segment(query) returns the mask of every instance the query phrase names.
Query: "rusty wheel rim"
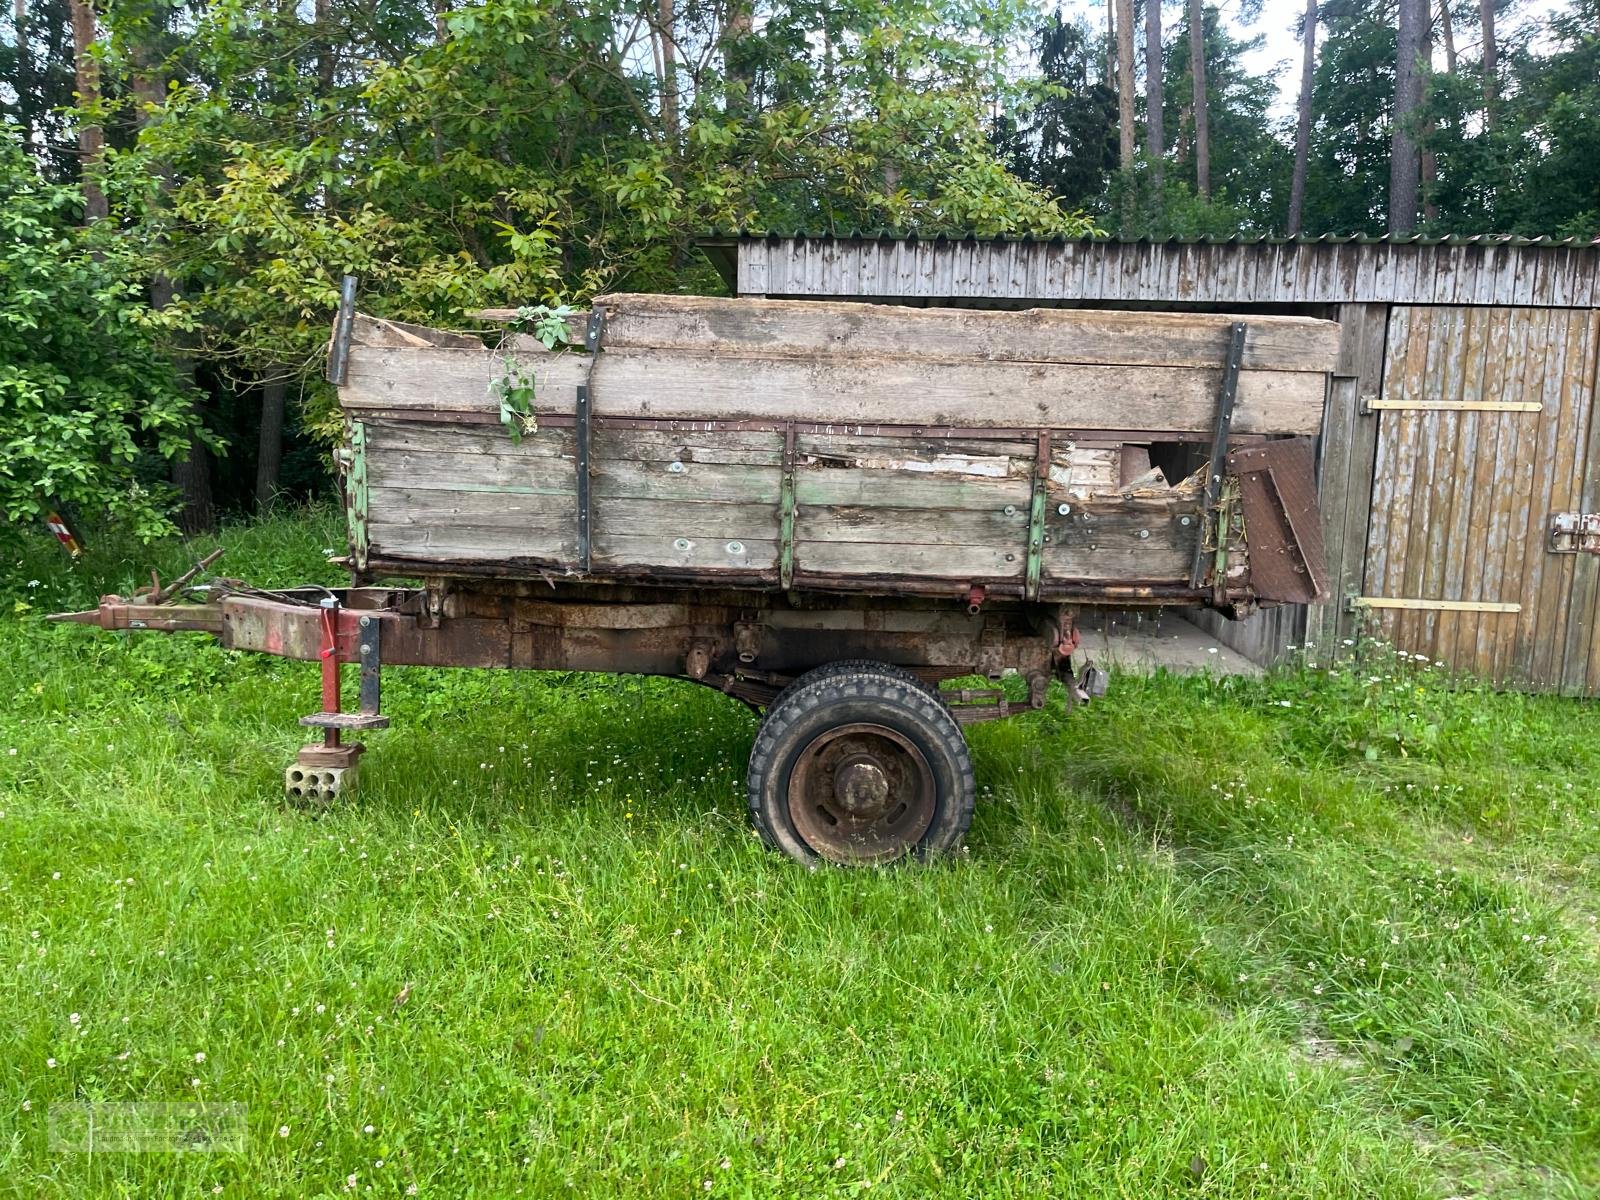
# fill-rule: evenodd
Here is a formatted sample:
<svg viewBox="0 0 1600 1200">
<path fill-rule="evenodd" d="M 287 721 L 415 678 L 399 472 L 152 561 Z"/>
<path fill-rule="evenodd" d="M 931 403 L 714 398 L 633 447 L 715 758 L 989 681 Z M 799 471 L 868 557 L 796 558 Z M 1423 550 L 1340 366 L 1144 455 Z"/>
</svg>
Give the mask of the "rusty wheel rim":
<svg viewBox="0 0 1600 1200">
<path fill-rule="evenodd" d="M 875 723 L 854 723 L 823 731 L 802 750 L 791 773 L 787 797 L 790 816 L 800 837 L 821 857 L 840 864 L 861 864 L 887 861 L 904 855 L 924 837 L 935 815 L 937 791 L 931 766 L 915 744 L 897 731 Z"/>
</svg>

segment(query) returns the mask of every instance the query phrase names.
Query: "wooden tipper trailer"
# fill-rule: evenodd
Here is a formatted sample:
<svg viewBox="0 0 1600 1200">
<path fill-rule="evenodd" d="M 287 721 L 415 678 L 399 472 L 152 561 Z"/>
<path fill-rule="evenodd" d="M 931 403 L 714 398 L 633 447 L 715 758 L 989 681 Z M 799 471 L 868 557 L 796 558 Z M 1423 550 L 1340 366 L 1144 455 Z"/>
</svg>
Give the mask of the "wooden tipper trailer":
<svg viewBox="0 0 1600 1200">
<path fill-rule="evenodd" d="M 975 787 L 961 725 L 1043 706 L 1056 678 L 1071 705 L 1105 691 L 1105 673 L 1078 660 L 1077 614 L 1086 606 L 1207 605 L 1237 616 L 1260 604 L 1312 601 L 1325 587 L 1310 436 L 1318 432 L 1338 326 L 1313 319 L 1072 310 L 991 311 L 645 295 L 608 295 L 572 323 L 573 347 L 556 351 L 509 330 L 499 342 L 356 315 L 349 285 L 329 355 L 349 433 L 338 455 L 349 519 L 351 588 L 260 592 L 226 580 L 104 603 L 76 619 L 113 628 L 204 628 L 228 646 L 323 662 L 324 710 L 302 720 L 326 732 L 287 772 L 290 793 L 325 802 L 342 788 L 360 750 L 342 735 L 388 723 L 378 710 L 381 665 L 416 664 L 624 672 L 679 676 L 716 688 L 765 713 L 750 758 L 748 799 L 755 825 L 773 845 L 801 860 L 877 862 L 953 849 L 970 823 Z M 501 379 L 534 376 L 530 413 L 506 427 Z M 340 704 L 339 663 L 355 664 L 361 681 L 356 712 Z M 999 681 L 1016 673 L 1028 699 L 1009 700 Z M 991 686 L 940 688 L 979 675 Z"/>
</svg>

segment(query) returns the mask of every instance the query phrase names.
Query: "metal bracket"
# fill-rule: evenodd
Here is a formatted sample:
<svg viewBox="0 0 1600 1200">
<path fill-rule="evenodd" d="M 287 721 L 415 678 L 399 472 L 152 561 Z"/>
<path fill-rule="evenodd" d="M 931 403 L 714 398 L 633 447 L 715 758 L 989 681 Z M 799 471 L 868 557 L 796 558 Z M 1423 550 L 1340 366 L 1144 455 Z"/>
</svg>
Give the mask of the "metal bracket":
<svg viewBox="0 0 1600 1200">
<path fill-rule="evenodd" d="M 358 709 L 363 714 L 378 714 L 381 707 L 381 643 L 382 621 L 370 615 L 361 615 L 357 621 L 359 668 Z"/>
<path fill-rule="evenodd" d="M 590 571 L 592 562 L 590 473 L 591 453 L 591 408 L 588 385 L 579 384 L 576 389 L 576 485 L 577 551 L 580 569 L 585 572 Z"/>
<path fill-rule="evenodd" d="M 606 318 L 605 306 L 596 304 L 591 311 L 585 333 L 585 347 L 590 356 L 586 383 L 577 386 L 575 412 L 577 535 L 577 549 L 580 570 L 586 573 L 592 568 L 592 515 L 590 478 L 592 450 L 592 385 Z"/>
<path fill-rule="evenodd" d="M 793 420 L 785 422 L 785 437 L 783 450 L 779 516 L 780 524 L 780 587 L 786 591 L 792 589 L 795 569 L 795 523 L 796 515 L 794 474 L 796 453 L 796 438 Z"/>
<path fill-rule="evenodd" d="M 1581 553 L 1600 554 L 1600 513 L 1568 512 L 1553 513 L 1549 520 L 1547 552 L 1561 554 L 1576 554 Z"/>
<path fill-rule="evenodd" d="M 326 381 L 341 387 L 346 382 L 350 342 L 352 335 L 358 277 L 346 274 L 341 281 L 340 300 L 330 345 L 325 374 Z"/>
<path fill-rule="evenodd" d="M 1226 465 L 1229 437 L 1237 395 L 1238 379 L 1247 332 L 1247 323 L 1233 322 L 1219 389 L 1211 451 L 1201 511 L 1203 520 L 1217 507 Z M 1205 539 L 1203 530 L 1198 534 L 1191 569 L 1190 586 L 1198 590 L 1204 583 L 1205 557 Z M 1219 521 L 1217 532 L 1217 544 L 1220 549 L 1226 546 L 1227 531 Z"/>
<path fill-rule="evenodd" d="M 1038 432 L 1028 533 L 1025 582 L 1025 597 L 1029 600 L 1038 600 L 1042 575 L 1042 554 L 1045 532 L 1045 514 L 1047 498 L 1047 483 L 1051 452 L 1051 434 L 1047 429 Z"/>
</svg>

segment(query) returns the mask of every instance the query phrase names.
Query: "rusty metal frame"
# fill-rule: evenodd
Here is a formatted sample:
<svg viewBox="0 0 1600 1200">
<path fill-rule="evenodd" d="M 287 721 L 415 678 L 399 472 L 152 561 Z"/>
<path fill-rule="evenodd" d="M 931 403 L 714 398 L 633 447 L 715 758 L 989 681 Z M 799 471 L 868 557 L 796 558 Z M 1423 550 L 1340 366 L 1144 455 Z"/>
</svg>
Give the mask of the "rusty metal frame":
<svg viewBox="0 0 1600 1200">
<path fill-rule="evenodd" d="M 903 666 L 930 681 L 1017 670 L 1029 680 L 1029 700 L 1012 703 L 990 690 L 968 696 L 962 722 L 1005 716 L 1044 704 L 1049 678 L 1060 675 L 1077 644 L 1071 607 L 990 599 L 975 618 L 960 599 L 907 601 L 888 614 L 862 596 L 792 605 L 779 596 L 750 597 L 733 590 L 643 588 L 660 599 L 648 601 L 591 582 L 556 593 L 488 580 L 480 585 L 457 585 L 444 597 L 443 612 L 430 615 L 428 589 L 371 587 L 290 589 L 270 592 L 224 589 L 214 602 L 202 605 L 144 605 L 109 595 L 97 609 L 62 617 L 111 629 L 143 628 L 210 633 L 226 648 L 321 664 L 322 708 L 300 721 L 323 732 L 326 761 L 350 759 L 359 751 L 340 742 L 343 733 L 382 727 L 380 676 L 382 666 L 418 665 L 619 672 L 676 676 L 715 686 L 749 703 L 764 704 L 802 672 L 842 657 L 872 657 Z M 341 663 L 357 664 L 359 705 L 352 712 L 341 705 L 339 675 Z"/>
<path fill-rule="evenodd" d="M 1275 441 L 1230 452 L 1227 462 L 1231 478 L 1236 481 L 1248 547 L 1251 594 L 1263 600 L 1293 603 L 1314 603 L 1328 596 L 1329 580 L 1321 518 L 1317 508 L 1315 452 L 1309 437 Z"/>
</svg>

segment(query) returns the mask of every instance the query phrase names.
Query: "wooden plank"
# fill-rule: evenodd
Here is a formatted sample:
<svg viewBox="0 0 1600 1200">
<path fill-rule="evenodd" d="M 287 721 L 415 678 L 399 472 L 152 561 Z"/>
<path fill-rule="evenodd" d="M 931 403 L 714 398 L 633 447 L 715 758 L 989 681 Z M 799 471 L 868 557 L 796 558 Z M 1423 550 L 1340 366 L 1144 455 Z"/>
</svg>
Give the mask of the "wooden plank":
<svg viewBox="0 0 1600 1200">
<path fill-rule="evenodd" d="M 1457 509 L 1461 522 L 1452 533 L 1452 568 L 1447 577 L 1448 594 L 1461 598 L 1470 586 L 1483 596 L 1499 596 L 1499 580 L 1488 578 L 1487 525 L 1498 498 L 1496 475 L 1499 437 L 1505 418 L 1492 411 L 1473 415 L 1467 420 L 1463 454 L 1453 486 L 1468 493 Z M 1463 368 L 1463 378 L 1485 399 L 1498 399 L 1504 385 L 1507 317 L 1504 309 L 1489 308 L 1475 311 L 1476 326 L 1470 361 Z M 1478 651 L 1482 621 L 1462 617 L 1453 623 L 1451 643 L 1441 645 L 1438 654 L 1459 671 L 1482 674 Z"/>
<path fill-rule="evenodd" d="M 432 349 L 351 346 L 346 383 L 339 389 L 340 405 L 348 411 L 376 408 L 442 411 L 498 412 L 498 403 L 490 394 L 490 382 L 504 373 L 501 357 L 485 349 L 457 348 Z M 545 355 L 535 366 L 536 412 L 573 413 L 577 386 L 587 379 L 589 362 L 587 355 L 567 353 Z"/>
<path fill-rule="evenodd" d="M 1377 503 L 1374 495 L 1379 416 L 1361 413 L 1360 396 L 1381 389 L 1388 332 L 1388 308 L 1381 305 L 1351 304 L 1338 309 L 1342 333 L 1337 371 L 1351 378 L 1353 386 L 1342 390 L 1336 386 L 1330 395 L 1329 428 L 1338 420 L 1339 433 L 1325 436 L 1344 440 L 1342 451 L 1337 442 L 1324 442 L 1325 458 L 1319 482 L 1325 519 L 1325 538 L 1329 547 L 1330 601 L 1323 608 L 1321 631 L 1312 641 L 1342 650 L 1344 640 L 1355 641 L 1357 618 L 1343 606 L 1344 597 L 1361 589 L 1367 566 L 1368 538 Z"/>
<path fill-rule="evenodd" d="M 770 358 L 672 349 L 604 350 L 594 370 L 594 415 L 688 419 L 790 419 L 846 425 L 882 423 L 926 425 L 1204 431 L 1212 425 L 1220 368 L 920 360 L 907 357 Z M 353 413 L 367 408 L 494 413 L 490 383 L 502 370 L 498 359 L 486 351 L 458 349 L 353 349 L 340 404 Z M 1240 433 L 1315 433 L 1320 422 L 1324 385 L 1321 373 L 1252 370 L 1241 372 L 1234 427 Z M 577 386 L 588 378 L 586 356 L 558 353 L 536 374 L 535 412 L 573 412 Z"/>
<path fill-rule="evenodd" d="M 1596 689 L 1590 681 L 1600 617 L 1600 556 L 1580 555 L 1574 564 L 1566 640 L 1562 655 L 1560 690 L 1567 695 L 1593 695 Z M 1600 312 L 1590 312 L 1586 316 L 1575 314 L 1584 324 L 1585 341 L 1578 360 L 1571 365 L 1577 394 L 1585 411 L 1583 419 L 1583 449 L 1577 459 L 1574 491 L 1579 511 L 1600 511 L 1600 421 L 1596 415 L 1596 390 L 1600 367 Z"/>
<path fill-rule="evenodd" d="M 817 361 L 750 358 L 670 350 L 606 352 L 596 370 L 596 413 L 608 416 L 626 402 L 631 415 L 688 418 L 792 419 L 843 424 L 886 422 L 927 425 L 988 425 L 1077 429 L 1204 430 L 1212 423 L 1220 370 L 1148 366 L 1110 367 L 1067 364 L 967 363 L 891 358 Z M 1237 432 L 1313 433 L 1320 419 L 1324 386 L 1321 374 L 1251 370 L 1241 375 L 1234 427 Z"/>
<path fill-rule="evenodd" d="M 951 308 L 922 308 L 850 302 L 771 300 L 731 300 L 713 297 L 618 294 L 598 298 L 607 309 L 606 349 L 677 349 L 809 358 L 849 355 L 1028 362 L 1209 367 L 1219 365 L 1226 350 L 1231 322 L 1240 318 L 1219 314 L 1039 308 L 1016 311 Z M 1339 332 L 1333 323 L 1308 318 L 1252 315 L 1242 365 L 1247 369 L 1323 372 L 1332 368 Z"/>
<path fill-rule="evenodd" d="M 1393 467 L 1404 483 L 1395 505 L 1396 529 L 1400 550 L 1398 563 L 1383 594 L 1419 595 L 1426 558 L 1428 508 L 1434 491 L 1428 478 L 1437 444 L 1437 424 L 1422 413 L 1402 412 L 1393 415 L 1399 420 L 1397 447 L 1404 450 Z M 1399 386 L 1403 395 L 1418 395 L 1437 357 L 1436 328 L 1432 308 L 1415 311 Z M 1410 653 L 1421 653 L 1418 635 L 1422 622 L 1401 611 L 1391 621 L 1395 646 Z"/>
<path fill-rule="evenodd" d="M 1023 547 L 1019 544 L 1014 550 L 996 546 L 935 546 L 837 541 L 799 541 L 796 547 L 796 569 L 798 574 L 810 573 L 861 576 L 883 576 L 902 575 L 949 579 L 959 582 L 1019 578 L 1024 568 Z"/>
<path fill-rule="evenodd" d="M 1388 410 L 1401 411 L 1458 411 L 1493 412 L 1540 412 L 1543 406 L 1541 401 L 1527 402 L 1503 401 L 1493 402 L 1436 398 L 1396 401 L 1383 399 L 1370 401 L 1369 408 L 1374 411 Z"/>
<path fill-rule="evenodd" d="M 1015 469 L 1031 476 L 1035 444 L 1033 440 L 1011 440 L 900 436 L 865 437 L 860 435 L 838 434 L 796 433 L 796 452 L 798 456 L 844 460 L 868 457 L 876 459 L 895 458 L 971 458 L 975 459 L 1012 458 L 1020 464 Z"/>
<path fill-rule="evenodd" d="M 782 468 L 713 463 L 652 463 L 608 460 L 595 463 L 592 468 L 593 494 L 596 499 L 632 499 L 649 502 L 672 502 L 714 501 L 763 504 L 775 507 L 781 493 Z M 673 465 L 682 465 L 682 471 L 672 471 Z"/>
<path fill-rule="evenodd" d="M 492 492 L 509 494 L 572 495 L 575 485 L 575 464 L 562 458 L 517 455 L 403 451 L 380 446 L 368 450 L 369 483 L 376 487 Z"/>
<path fill-rule="evenodd" d="M 1439 443 L 1425 489 L 1431 496 L 1426 562 L 1421 594 L 1460 599 L 1461 593 L 1451 596 L 1449 581 L 1452 562 L 1466 547 L 1455 535 L 1458 508 L 1463 498 L 1470 500 L 1470 491 L 1461 476 L 1463 440 L 1462 411 L 1443 409 L 1429 415 L 1439 429 Z M 1430 372 L 1448 398 L 1462 397 L 1475 382 L 1467 371 L 1474 326 L 1472 308 L 1457 307 L 1443 312 L 1442 361 Z M 1421 650 L 1436 662 L 1449 662 L 1440 651 L 1440 639 L 1454 637 L 1454 615 L 1429 613 L 1424 620 Z"/>
<path fill-rule="evenodd" d="M 370 502 L 373 521 L 413 527 L 453 527 L 481 530 L 547 529 L 568 533 L 576 528 L 576 497 L 570 493 L 539 495 L 385 488 L 371 488 Z M 693 502 L 653 505 L 636 500 L 601 497 L 592 502 L 596 531 L 698 538 L 774 538 L 778 517 L 772 506 L 758 503 Z"/>
<path fill-rule="evenodd" d="M 1428 598 L 1413 598 L 1357 596 L 1350 598 L 1349 603 L 1352 607 L 1369 609 L 1424 612 L 1517 613 L 1521 611 L 1521 605 L 1516 603 Z"/>
<path fill-rule="evenodd" d="M 422 455 L 440 452 L 499 456 L 518 459 L 561 458 L 573 459 L 575 455 L 574 430 L 570 427 L 542 427 L 514 442 L 506 429 L 498 425 L 477 425 L 460 422 L 427 422 L 368 418 L 366 422 L 368 448 Z"/>
<path fill-rule="evenodd" d="M 1543 416 L 1519 415 L 1505 417 L 1500 444 L 1500 478 L 1507 500 L 1491 525 L 1490 541 L 1502 547 L 1501 599 L 1520 601 L 1525 593 L 1524 576 L 1530 550 L 1526 535 L 1533 508 L 1533 492 L 1539 459 L 1538 444 L 1543 422 Z M 1507 345 L 1517 349 L 1508 354 L 1508 371 L 1516 363 L 1514 388 L 1520 395 L 1541 395 L 1547 364 L 1550 310 L 1524 308 L 1515 310 L 1512 331 Z M 1499 684 L 1511 680 L 1521 630 L 1498 630 L 1492 641 L 1492 679 Z"/>
<path fill-rule="evenodd" d="M 357 313 L 351 325 L 351 346 L 403 348 L 447 347 L 481 349 L 484 344 L 483 339 L 476 335 L 449 332 L 396 320 L 379 318 Z"/>
<path fill-rule="evenodd" d="M 387 524 L 417 527 L 468 527 L 509 529 L 539 526 L 557 527 L 575 522 L 575 497 L 571 492 L 534 494 L 493 491 L 457 491 L 384 486 L 369 487 L 370 520 Z"/>
<path fill-rule="evenodd" d="M 976 509 L 1003 510 L 1008 504 L 1025 512 L 1031 499 L 1031 480 L 1012 478 L 953 477 L 916 472 L 800 465 L 795 472 L 795 498 L 798 505 L 837 505 L 948 509 Z"/>
<path fill-rule="evenodd" d="M 1481 432 L 1472 485 L 1475 499 L 1471 519 L 1474 536 L 1464 567 L 1465 578 L 1477 580 L 1481 594 L 1505 599 L 1506 519 L 1512 497 L 1506 494 L 1501 463 L 1515 435 L 1516 416 L 1494 415 L 1480 419 L 1489 428 Z M 1513 311 L 1503 307 L 1490 310 L 1482 388 L 1484 396 L 1499 397 L 1516 390 L 1522 360 L 1512 361 L 1515 351 L 1512 337 Z M 1495 635 L 1489 627 L 1492 623 L 1479 621 L 1466 627 L 1470 635 L 1457 651 L 1464 668 L 1484 679 L 1493 678 Z"/>
<path fill-rule="evenodd" d="M 460 527 L 444 525 L 418 526 L 373 521 L 369 526 L 373 556 L 407 558 L 440 563 L 483 561 L 506 564 L 517 559 L 535 558 L 548 561 L 571 562 L 576 556 L 575 526 L 568 530 L 526 527 L 511 529 Z"/>
<path fill-rule="evenodd" d="M 1520 557 L 1520 582 L 1515 589 L 1517 597 L 1536 616 L 1534 605 L 1543 577 L 1545 550 L 1542 536 L 1529 537 L 1544 508 L 1550 488 L 1558 415 L 1548 411 L 1522 419 L 1529 423 L 1522 432 L 1522 452 L 1518 465 L 1523 467 L 1525 483 L 1516 489 L 1516 500 L 1508 534 Z M 1529 382 L 1530 394 L 1550 397 L 1558 386 L 1561 352 L 1555 345 L 1554 311 L 1542 308 L 1533 314 L 1527 332 L 1529 350 L 1540 355 L 1540 373 Z M 1519 622 L 1509 646 L 1504 646 L 1503 680 L 1530 685 L 1534 652 L 1529 619 Z"/>
<path fill-rule="evenodd" d="M 799 546 L 814 541 L 1003 547 L 1019 551 L 1025 548 L 1028 526 L 1028 510 L 1013 505 L 1011 514 L 991 507 L 973 510 L 838 505 L 812 506 L 801 505 L 796 512 L 796 535 Z"/>
<path fill-rule="evenodd" d="M 726 539 L 719 537 L 668 537 L 664 535 L 597 531 L 594 536 L 592 559 L 595 566 L 616 568 L 647 567 L 744 572 L 770 571 L 776 568 L 777 542 L 773 540 Z"/>
<path fill-rule="evenodd" d="M 593 431 L 593 445 L 596 458 L 648 462 L 672 462 L 726 464 L 780 467 L 783 455 L 783 436 L 782 432 L 725 430 L 705 431 L 682 431 L 608 428 L 601 426 Z"/>
<path fill-rule="evenodd" d="M 1586 339 L 1589 314 L 1570 310 L 1557 315 L 1555 339 L 1562 345 L 1561 369 L 1556 384 L 1555 402 L 1559 407 L 1560 417 L 1550 491 L 1543 511 L 1539 512 L 1528 536 L 1543 546 L 1549 513 L 1578 508 L 1581 494 L 1581 452 L 1588 433 L 1588 395 L 1581 377 L 1586 373 L 1588 362 Z M 1539 687 L 1559 691 L 1564 674 L 1563 661 L 1569 624 L 1573 616 L 1571 601 L 1577 556 L 1545 554 L 1545 575 L 1538 602 L 1538 627 L 1534 676 Z"/>
</svg>

